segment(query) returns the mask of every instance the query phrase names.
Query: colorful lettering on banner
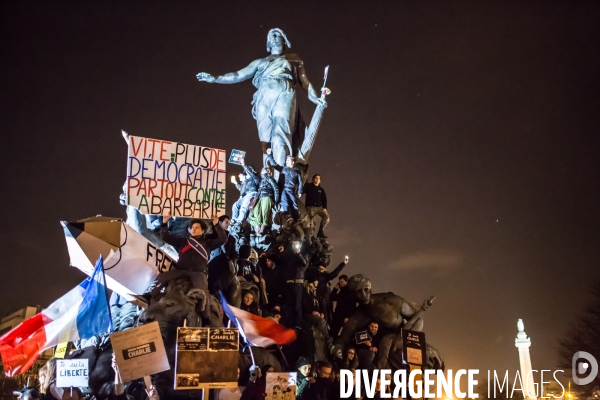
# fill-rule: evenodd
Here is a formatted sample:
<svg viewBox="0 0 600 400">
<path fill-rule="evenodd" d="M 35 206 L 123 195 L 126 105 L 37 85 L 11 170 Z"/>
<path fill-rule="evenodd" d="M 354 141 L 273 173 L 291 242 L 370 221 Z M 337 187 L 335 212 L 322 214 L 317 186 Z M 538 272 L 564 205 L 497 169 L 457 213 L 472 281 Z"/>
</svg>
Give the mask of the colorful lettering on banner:
<svg viewBox="0 0 600 400">
<path fill-rule="evenodd" d="M 226 157 L 225 150 L 141 137 L 130 136 L 128 154 L 127 181 L 127 204 L 136 208 L 144 214 L 164 215 L 168 211 L 174 216 L 193 218 L 209 218 L 213 215 L 225 215 Z"/>
</svg>

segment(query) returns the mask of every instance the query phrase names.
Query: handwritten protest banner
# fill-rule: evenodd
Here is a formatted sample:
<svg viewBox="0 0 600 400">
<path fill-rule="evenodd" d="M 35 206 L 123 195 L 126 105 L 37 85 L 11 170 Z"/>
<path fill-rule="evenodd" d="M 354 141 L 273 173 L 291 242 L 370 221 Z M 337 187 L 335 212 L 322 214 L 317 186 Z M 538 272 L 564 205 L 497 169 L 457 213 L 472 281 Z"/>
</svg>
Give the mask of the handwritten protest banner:
<svg viewBox="0 0 600 400">
<path fill-rule="evenodd" d="M 88 359 L 69 359 L 67 360 L 57 360 L 56 371 L 56 387 L 88 387 Z"/>
<path fill-rule="evenodd" d="M 226 155 L 226 151 L 218 149 L 162 140 L 133 136 L 129 136 L 127 183 L 127 204 L 136 208 L 144 214 L 164 215 L 167 210 L 174 216 L 193 218 L 209 218 L 213 215 L 225 215 Z"/>
<path fill-rule="evenodd" d="M 131 381 L 135 379 L 165 371 L 170 369 L 158 322 L 154 322 L 124 331 L 111 334 L 110 337 L 117 364 L 122 378 L 124 382 Z"/>
</svg>

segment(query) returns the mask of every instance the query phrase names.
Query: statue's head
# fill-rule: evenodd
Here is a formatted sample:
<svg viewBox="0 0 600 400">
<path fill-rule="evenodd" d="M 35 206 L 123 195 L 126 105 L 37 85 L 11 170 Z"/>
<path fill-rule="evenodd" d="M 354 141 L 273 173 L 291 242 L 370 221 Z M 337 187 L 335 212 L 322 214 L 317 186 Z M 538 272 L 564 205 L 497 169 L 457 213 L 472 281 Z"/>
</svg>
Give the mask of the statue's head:
<svg viewBox="0 0 600 400">
<path fill-rule="evenodd" d="M 361 274 L 358 274 L 351 277 L 348 282 L 348 287 L 350 291 L 353 295 L 358 303 L 363 304 L 369 304 L 372 292 L 372 288 L 370 280 L 365 276 Z"/>
<path fill-rule="evenodd" d="M 267 39 L 267 51 L 270 52 L 276 48 L 280 48 L 281 52 L 287 49 L 291 48 L 291 44 L 282 30 L 278 28 L 273 28 L 268 32 Z"/>
</svg>

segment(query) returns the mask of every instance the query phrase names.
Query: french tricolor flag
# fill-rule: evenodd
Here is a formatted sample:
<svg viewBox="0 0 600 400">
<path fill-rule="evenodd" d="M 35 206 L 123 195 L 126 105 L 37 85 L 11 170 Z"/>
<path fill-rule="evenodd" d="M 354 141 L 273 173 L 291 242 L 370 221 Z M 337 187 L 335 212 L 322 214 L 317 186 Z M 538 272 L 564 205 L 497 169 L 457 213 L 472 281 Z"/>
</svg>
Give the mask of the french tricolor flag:
<svg viewBox="0 0 600 400">
<path fill-rule="evenodd" d="M 258 316 L 232 306 L 228 304 L 221 292 L 221 301 L 224 312 L 235 325 L 239 329 L 240 333 L 245 339 L 250 346 L 267 347 L 275 344 L 280 345 L 291 343 L 296 340 L 296 332 L 292 329 L 288 329 L 272 320 Z"/>
<path fill-rule="evenodd" d="M 26 372 L 43 351 L 60 343 L 89 338 L 99 334 L 112 332 L 112 322 L 105 284 L 102 256 L 101 255 L 96 264 L 93 274 L 80 284 L 40 313 L 26 320 L 0 338 L 0 352 L 6 376 L 12 376 Z"/>
</svg>

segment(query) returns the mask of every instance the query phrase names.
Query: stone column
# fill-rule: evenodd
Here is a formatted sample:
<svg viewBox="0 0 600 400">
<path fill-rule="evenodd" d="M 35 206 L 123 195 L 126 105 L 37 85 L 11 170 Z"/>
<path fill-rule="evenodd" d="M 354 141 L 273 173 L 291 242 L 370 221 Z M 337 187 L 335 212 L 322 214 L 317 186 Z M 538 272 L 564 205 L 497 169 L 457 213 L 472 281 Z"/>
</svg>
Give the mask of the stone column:
<svg viewBox="0 0 600 400">
<path fill-rule="evenodd" d="M 534 377 L 532 372 L 532 368 L 529 350 L 531 342 L 524 331 L 524 324 L 521 318 L 519 319 L 517 324 L 518 330 L 517 338 L 515 340 L 515 345 L 518 349 L 519 353 L 520 367 L 520 372 L 523 385 L 524 395 L 525 399 L 536 400 L 536 392 L 534 382 Z"/>
</svg>

